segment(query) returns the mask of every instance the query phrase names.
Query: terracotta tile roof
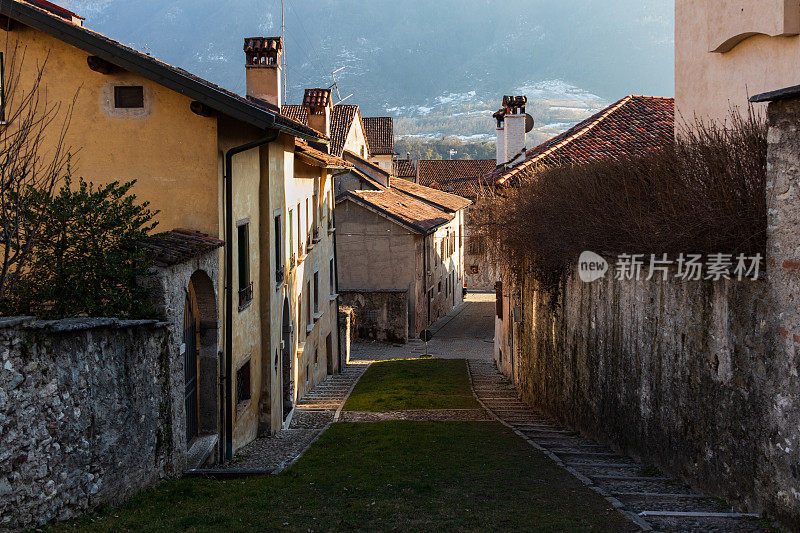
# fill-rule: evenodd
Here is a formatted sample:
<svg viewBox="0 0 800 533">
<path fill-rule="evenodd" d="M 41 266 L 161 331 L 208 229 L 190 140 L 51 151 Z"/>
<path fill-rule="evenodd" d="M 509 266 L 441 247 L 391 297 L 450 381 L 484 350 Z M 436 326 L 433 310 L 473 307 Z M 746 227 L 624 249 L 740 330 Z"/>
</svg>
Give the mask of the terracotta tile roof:
<svg viewBox="0 0 800 533">
<path fill-rule="evenodd" d="M 399 178 L 409 179 L 413 180 L 416 176 L 416 169 L 413 161 L 408 159 L 394 159 L 393 162 L 393 175 Z"/>
<path fill-rule="evenodd" d="M 419 160 L 418 184 L 454 194 L 467 198 L 475 198 L 485 175 L 496 168 L 496 160 Z"/>
<path fill-rule="evenodd" d="M 364 128 L 369 148 L 370 155 L 394 155 L 393 117 L 365 117 L 363 120 Z"/>
<path fill-rule="evenodd" d="M 674 140 L 675 108 L 675 99 L 652 96 L 627 96 L 553 138 L 526 152 L 525 161 L 510 169 L 498 167 L 487 176 L 498 185 L 507 185 L 527 169 L 545 166 L 572 165 L 613 158 L 633 157 L 667 145 Z"/>
<path fill-rule="evenodd" d="M 281 106 L 281 114 L 286 117 L 290 119 L 298 122 L 307 126 L 308 122 L 308 109 L 300 105 L 290 105 L 286 104 Z"/>
<path fill-rule="evenodd" d="M 299 122 L 282 115 L 276 107 L 265 102 L 236 94 L 180 68 L 161 61 L 92 30 L 71 22 L 47 9 L 40 0 L 36 3 L 19 0 L 11 2 L 0 2 L 0 13 L 54 36 L 91 54 L 95 54 L 121 68 L 135 72 L 164 86 L 198 100 L 221 113 L 252 124 L 257 127 L 277 127 L 289 133 L 316 139 L 328 139 L 325 135 Z"/>
<path fill-rule="evenodd" d="M 446 211 L 455 212 L 466 207 L 472 203 L 470 200 L 457 195 L 421 185 L 402 179 L 394 179 L 390 181 L 391 188 L 399 190 L 408 195 L 416 198 Z"/>
<path fill-rule="evenodd" d="M 440 209 L 406 194 L 395 188 L 388 188 L 374 191 L 373 190 L 349 191 L 343 194 L 337 199 L 337 203 L 348 199 L 400 224 L 410 229 L 416 233 L 426 234 L 431 232 L 440 226 L 453 220 L 455 216 L 451 213 Z"/>
<path fill-rule="evenodd" d="M 330 153 L 338 157 L 342 156 L 344 145 L 353 123 L 353 121 L 358 114 L 358 105 L 339 104 L 333 107 L 331 113 Z M 306 125 L 308 124 L 308 109 L 301 105 L 283 105 L 281 109 L 282 115 L 286 117 Z"/>
<path fill-rule="evenodd" d="M 154 235 L 143 245 L 151 253 L 155 260 L 155 265 L 159 267 L 167 267 L 179 264 L 193 258 L 223 247 L 224 241 L 198 231 L 183 229 L 176 229 Z"/>
<path fill-rule="evenodd" d="M 314 162 L 329 169 L 347 169 L 354 168 L 353 164 L 341 158 L 334 156 L 310 146 L 307 142 L 300 139 L 296 139 L 295 153 L 310 159 L 314 160 Z"/>
<path fill-rule="evenodd" d="M 348 134 L 352 126 L 355 117 L 360 113 L 357 105 L 340 104 L 333 107 L 331 115 L 331 154 L 341 157 Z"/>
<path fill-rule="evenodd" d="M 315 88 L 308 88 L 310 89 L 305 89 L 303 101 L 303 106 L 307 108 L 310 107 L 323 107 L 328 106 L 331 102 L 331 89 Z"/>
<path fill-rule="evenodd" d="M 612 158 L 621 158 L 635 156 L 667 145 L 674 140 L 674 98 L 631 95 L 622 99 L 563 133 L 526 152 L 526 160 L 510 169 L 498 167 L 486 176 L 499 185 L 509 185 L 526 170 L 542 166 L 553 166 L 584 163 Z"/>
</svg>

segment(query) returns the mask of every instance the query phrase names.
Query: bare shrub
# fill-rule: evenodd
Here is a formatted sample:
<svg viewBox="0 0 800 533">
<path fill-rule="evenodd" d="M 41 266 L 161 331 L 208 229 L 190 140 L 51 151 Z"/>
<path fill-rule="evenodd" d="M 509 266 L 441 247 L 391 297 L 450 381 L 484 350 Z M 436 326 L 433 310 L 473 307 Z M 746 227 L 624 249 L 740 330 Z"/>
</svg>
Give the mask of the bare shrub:
<svg viewBox="0 0 800 533">
<path fill-rule="evenodd" d="M 14 292 L 21 277 L 28 266 L 31 254 L 44 225 L 48 222 L 34 206 L 43 196 L 50 197 L 67 171 L 70 155 L 64 141 L 71 119 L 77 93 L 63 110 L 61 101 L 48 101 L 46 89 L 43 85 L 43 75 L 48 59 L 26 66 L 25 49 L 18 44 L 12 45 L 5 59 L 5 101 L 1 103 L 4 125 L 0 127 L 0 303 L 7 300 Z M 29 82 L 23 75 L 24 71 L 33 73 Z"/>
<path fill-rule="evenodd" d="M 531 169 L 516 188 L 485 191 L 473 212 L 477 228 L 494 246 L 493 253 L 513 271 L 523 268 L 547 286 L 556 286 L 566 269 L 575 262 L 582 251 L 588 250 L 607 255 L 626 253 L 659 254 L 699 253 L 766 254 L 766 124 L 751 110 L 747 115 L 733 114 L 725 127 L 699 122 L 684 128 L 672 146 L 637 157 L 602 161 L 583 165 Z"/>
</svg>

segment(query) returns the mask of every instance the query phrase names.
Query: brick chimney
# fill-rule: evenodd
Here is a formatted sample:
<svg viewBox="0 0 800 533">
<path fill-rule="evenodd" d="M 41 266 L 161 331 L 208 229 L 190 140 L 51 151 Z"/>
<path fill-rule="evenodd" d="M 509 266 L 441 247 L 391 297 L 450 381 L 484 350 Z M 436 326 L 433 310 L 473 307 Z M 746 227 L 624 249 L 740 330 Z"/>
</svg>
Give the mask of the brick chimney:
<svg viewBox="0 0 800 533">
<path fill-rule="evenodd" d="M 248 98 L 252 98 L 267 103 L 280 109 L 282 102 L 282 79 L 281 64 L 282 42 L 280 37 L 254 37 L 244 39 L 244 49 L 246 56 L 246 94 Z"/>
<path fill-rule="evenodd" d="M 305 90 L 302 106 L 307 109 L 309 126 L 323 133 L 330 137 L 332 103 L 331 94 L 331 89 L 313 88 Z"/>
<path fill-rule="evenodd" d="M 526 147 L 526 112 L 527 96 L 503 96 L 503 107 L 493 115 L 497 122 L 497 164 L 506 164 L 513 160 L 514 164 L 525 160 L 524 151 Z M 522 156 L 515 159 L 521 152 Z"/>
</svg>

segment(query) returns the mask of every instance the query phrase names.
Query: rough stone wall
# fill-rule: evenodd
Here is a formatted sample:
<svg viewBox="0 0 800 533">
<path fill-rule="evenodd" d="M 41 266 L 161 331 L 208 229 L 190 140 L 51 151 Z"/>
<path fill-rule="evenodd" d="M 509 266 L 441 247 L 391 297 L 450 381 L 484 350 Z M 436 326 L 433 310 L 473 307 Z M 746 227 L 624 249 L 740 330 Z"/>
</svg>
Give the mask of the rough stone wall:
<svg viewBox="0 0 800 533">
<path fill-rule="evenodd" d="M 353 338 L 408 343 L 408 291 L 390 291 L 340 291 L 340 297 L 341 305 L 353 308 L 353 325 L 351 332 Z"/>
<path fill-rule="evenodd" d="M 517 326 L 515 377 L 526 401 L 579 430 L 692 483 L 698 489 L 743 505 L 750 510 L 783 517 L 800 515 L 799 482 L 800 449 L 796 445 L 800 436 L 800 382 L 795 371 L 797 360 L 787 361 L 773 343 L 766 317 L 770 309 L 767 282 L 640 282 L 601 280 L 588 284 L 570 277 L 558 308 L 553 311 L 548 296 L 531 283 L 523 284 L 521 321 Z"/>
<path fill-rule="evenodd" d="M 185 451 L 175 445 L 175 436 L 170 424 L 169 331 L 165 324 L 152 321 L 120 321 L 113 319 L 72 319 L 57 321 L 7 318 L 0 320 L 0 485 L 0 529 L 31 528 L 55 519 L 61 520 L 80 515 L 102 505 L 120 503 L 138 491 L 167 477 L 179 474 Z"/>
</svg>

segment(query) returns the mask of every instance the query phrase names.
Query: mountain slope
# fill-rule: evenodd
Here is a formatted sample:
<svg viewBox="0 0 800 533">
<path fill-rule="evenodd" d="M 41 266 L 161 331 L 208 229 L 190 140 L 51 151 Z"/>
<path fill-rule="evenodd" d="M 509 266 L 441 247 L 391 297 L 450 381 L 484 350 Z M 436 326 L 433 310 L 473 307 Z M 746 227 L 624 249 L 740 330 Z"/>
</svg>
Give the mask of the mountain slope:
<svg viewBox="0 0 800 533">
<path fill-rule="evenodd" d="M 286 0 L 288 102 L 298 102 L 306 86 L 330 86 L 334 68 L 347 67 L 337 75 L 342 97 L 354 92 L 351 102 L 360 104 L 365 115 L 392 113 L 410 118 L 405 133 L 475 133 L 475 123 L 462 130 L 450 115 L 460 112 L 481 115 L 481 132 L 491 133 L 491 122 L 486 123 L 485 110 L 496 107 L 502 94 L 529 89 L 543 93 L 537 123 L 572 123 L 604 103 L 630 93 L 673 95 L 673 2 L 662 0 L 503 0 L 408 0 L 401 2 L 377 0 Z M 280 0 L 172 0 L 68 0 L 64 4 L 87 18 L 86 25 L 240 93 L 244 88 L 242 40 L 245 36 L 280 34 Z M 548 113 L 561 100 L 576 112 Z M 440 126 L 429 123 L 439 114 L 443 120 Z"/>
</svg>

